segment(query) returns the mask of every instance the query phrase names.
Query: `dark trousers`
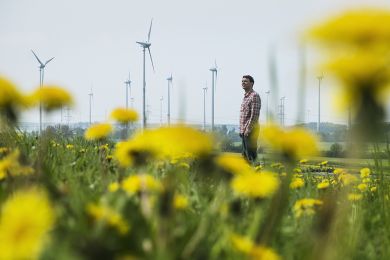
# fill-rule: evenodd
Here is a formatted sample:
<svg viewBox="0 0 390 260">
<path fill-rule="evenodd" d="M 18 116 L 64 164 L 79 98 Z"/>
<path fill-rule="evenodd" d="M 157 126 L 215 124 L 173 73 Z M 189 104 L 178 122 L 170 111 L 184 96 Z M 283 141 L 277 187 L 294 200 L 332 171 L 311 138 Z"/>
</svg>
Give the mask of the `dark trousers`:
<svg viewBox="0 0 390 260">
<path fill-rule="evenodd" d="M 257 156 L 257 141 L 258 135 L 257 131 L 253 131 L 246 137 L 243 135 L 241 135 L 242 141 L 242 154 L 244 158 L 250 162 L 254 162 L 256 160 Z"/>
</svg>

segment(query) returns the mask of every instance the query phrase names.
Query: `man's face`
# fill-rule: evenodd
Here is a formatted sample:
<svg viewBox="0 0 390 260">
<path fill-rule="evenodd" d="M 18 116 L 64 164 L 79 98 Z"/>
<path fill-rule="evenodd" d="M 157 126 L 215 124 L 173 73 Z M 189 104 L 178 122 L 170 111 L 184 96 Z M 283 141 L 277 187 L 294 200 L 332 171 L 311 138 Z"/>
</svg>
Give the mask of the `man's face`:
<svg viewBox="0 0 390 260">
<path fill-rule="evenodd" d="M 242 78 L 242 88 L 246 91 L 250 90 L 251 88 L 252 90 L 253 85 L 252 81 L 251 83 L 250 80 L 246 78 Z"/>
</svg>

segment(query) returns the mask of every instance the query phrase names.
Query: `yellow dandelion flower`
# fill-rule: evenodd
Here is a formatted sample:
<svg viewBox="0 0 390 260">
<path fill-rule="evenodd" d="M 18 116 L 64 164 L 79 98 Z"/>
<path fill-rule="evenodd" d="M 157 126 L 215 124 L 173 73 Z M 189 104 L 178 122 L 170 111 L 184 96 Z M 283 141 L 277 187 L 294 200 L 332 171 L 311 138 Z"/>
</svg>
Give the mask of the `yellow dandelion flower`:
<svg viewBox="0 0 390 260">
<path fill-rule="evenodd" d="M 253 171 L 252 169 L 245 159 L 240 155 L 235 154 L 231 153 L 223 153 L 216 157 L 215 161 L 217 165 L 227 172 L 228 172 L 235 175 L 248 173 L 252 173 Z"/>
<path fill-rule="evenodd" d="M 67 144 L 66 147 L 66 149 L 72 150 L 74 147 L 74 145 L 72 144 Z"/>
<path fill-rule="evenodd" d="M 340 168 L 335 168 L 337 169 L 334 169 L 333 173 L 336 175 L 344 174 L 345 172 L 345 170 Z"/>
<path fill-rule="evenodd" d="M 57 109 L 62 107 L 63 106 L 69 106 L 73 105 L 73 99 L 70 93 L 66 90 L 60 87 L 52 85 L 46 85 L 37 89 L 36 89 L 30 97 L 32 104 L 37 105 L 41 103 L 44 109 L 49 111 Z"/>
<path fill-rule="evenodd" d="M 317 189 L 321 189 L 319 190 L 323 189 L 327 189 L 328 188 L 330 184 L 329 185 L 329 181 L 325 180 L 323 181 L 317 185 Z"/>
<path fill-rule="evenodd" d="M 371 174 L 371 170 L 368 168 L 362 168 L 360 171 L 360 177 L 363 178 L 368 178 Z"/>
<path fill-rule="evenodd" d="M 305 164 L 309 161 L 306 159 L 302 159 L 298 162 L 301 164 Z"/>
<path fill-rule="evenodd" d="M 120 186 L 118 182 L 112 182 L 114 183 L 110 183 L 108 187 L 109 192 L 117 192 L 115 191 L 119 190 Z"/>
<path fill-rule="evenodd" d="M 360 201 L 363 197 L 363 195 L 361 194 L 353 193 L 349 193 L 347 198 L 348 198 L 349 201 Z"/>
<path fill-rule="evenodd" d="M 328 21 L 316 26 L 308 33 L 308 37 L 319 40 L 325 43 L 333 45 L 338 45 L 342 44 L 347 45 L 354 45 L 364 47 L 386 43 L 390 43 L 390 11 L 385 9 L 375 8 L 363 8 L 348 11 L 341 14 Z M 359 23 L 358 27 L 354 26 Z"/>
<path fill-rule="evenodd" d="M 162 184 L 152 176 L 147 174 L 140 174 L 138 175 L 133 175 L 128 177 L 122 181 L 121 185 L 122 189 L 126 191 L 127 193 L 131 195 L 138 192 L 143 191 L 155 191 L 157 192 L 162 191 Z"/>
<path fill-rule="evenodd" d="M 293 210 L 295 217 L 300 218 L 298 217 L 305 216 L 310 216 L 315 214 L 317 208 L 323 204 L 324 203 L 320 200 L 308 198 L 304 198 L 297 201 L 295 203 L 293 207 Z"/>
<path fill-rule="evenodd" d="M 125 142 L 120 143 L 116 148 L 115 156 L 122 166 L 128 166 L 135 162 L 139 161 L 141 162 L 150 157 L 167 158 L 190 157 L 208 154 L 212 151 L 213 143 L 210 136 L 200 131 L 183 125 L 178 126 L 164 127 L 157 129 L 149 129 L 136 133 L 133 138 Z"/>
<path fill-rule="evenodd" d="M 287 130 L 285 130 L 275 125 L 268 125 L 263 128 L 262 135 L 265 141 L 274 149 L 285 155 L 287 155 L 292 159 L 296 160 L 305 156 L 312 156 L 318 154 L 318 142 L 316 137 L 307 130 L 303 128 L 294 128 Z"/>
<path fill-rule="evenodd" d="M 326 166 L 328 163 L 328 161 L 323 161 L 318 164 L 321 166 Z"/>
<path fill-rule="evenodd" d="M 4 178 L 9 175 L 13 176 L 28 175 L 34 173 L 34 169 L 28 166 L 23 166 L 19 163 L 20 151 L 18 150 L 14 150 L 9 154 L 1 159 L 0 162 L 0 173 Z"/>
<path fill-rule="evenodd" d="M 243 253 L 250 257 L 250 259 L 256 259 L 263 260 L 261 259 L 273 260 L 277 260 L 281 259 L 279 255 L 272 249 L 264 246 L 262 245 L 256 245 L 250 238 L 246 237 L 236 234 L 231 234 L 230 238 L 233 248 L 239 252 Z"/>
<path fill-rule="evenodd" d="M 250 238 L 241 236 L 237 234 L 232 234 L 230 238 L 234 249 L 238 251 L 243 253 L 248 254 L 250 253 L 255 244 L 254 243 Z"/>
<path fill-rule="evenodd" d="M 104 123 L 99 123 L 101 124 L 97 124 L 93 125 L 87 129 L 84 135 L 85 139 L 90 140 L 98 140 L 106 138 L 112 131 L 112 127 L 110 124 Z"/>
<path fill-rule="evenodd" d="M 188 198 L 186 196 L 178 194 L 175 194 L 173 202 L 175 210 L 176 209 L 184 209 L 188 208 L 189 202 L 188 203 Z"/>
<path fill-rule="evenodd" d="M 120 214 L 108 207 L 103 205 L 93 204 L 88 204 L 86 209 L 89 215 L 93 217 L 96 221 L 102 221 L 106 223 L 110 226 L 116 229 L 120 234 L 124 235 L 128 233 L 130 228 L 129 226 Z"/>
<path fill-rule="evenodd" d="M 362 178 L 362 183 L 370 183 L 373 181 L 369 178 L 364 178 L 363 180 Z"/>
<path fill-rule="evenodd" d="M 304 180 L 301 178 L 293 178 L 290 184 L 290 189 L 297 189 L 302 188 L 305 184 Z"/>
<path fill-rule="evenodd" d="M 25 100 L 23 96 L 19 91 L 14 83 L 13 83 L 4 77 L 0 75 L 0 108 L 7 108 L 17 106 L 24 106 L 25 104 Z"/>
<path fill-rule="evenodd" d="M 232 180 L 230 184 L 232 188 L 236 194 L 248 197 L 259 198 L 271 197 L 278 189 L 280 184 L 279 180 L 274 173 L 265 171 L 261 173 L 250 173 L 242 175 L 236 175 Z"/>
<path fill-rule="evenodd" d="M 377 187 L 375 186 L 373 187 L 371 187 L 370 190 L 372 192 L 376 192 L 377 191 Z"/>
<path fill-rule="evenodd" d="M 271 248 L 259 245 L 255 245 L 249 254 L 251 258 L 251 259 L 262 260 L 279 260 L 282 258 Z"/>
<path fill-rule="evenodd" d="M 31 189 L 17 192 L 9 197 L 2 207 L 0 223 L 0 259 L 38 259 L 49 237 L 49 233 L 53 227 L 55 219 L 55 212 L 45 192 L 38 189 Z"/>
<path fill-rule="evenodd" d="M 135 110 L 131 109 L 121 108 L 115 108 L 111 113 L 111 118 L 121 123 L 123 123 L 134 122 L 138 120 L 138 114 Z"/>
<path fill-rule="evenodd" d="M 363 183 L 360 184 L 356 187 L 362 192 L 366 191 L 368 188 L 367 184 Z"/>
<path fill-rule="evenodd" d="M 347 186 L 348 185 L 355 183 L 358 181 L 358 178 L 354 175 L 346 173 L 347 174 L 343 174 L 339 175 L 339 180 L 342 184 Z"/>
</svg>

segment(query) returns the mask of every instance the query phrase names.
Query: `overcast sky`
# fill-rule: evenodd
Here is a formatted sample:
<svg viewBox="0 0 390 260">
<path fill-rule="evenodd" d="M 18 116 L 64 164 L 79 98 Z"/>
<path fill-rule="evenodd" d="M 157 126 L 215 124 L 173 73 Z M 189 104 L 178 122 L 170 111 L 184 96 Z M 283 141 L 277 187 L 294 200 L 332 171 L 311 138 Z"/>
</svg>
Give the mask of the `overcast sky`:
<svg viewBox="0 0 390 260">
<path fill-rule="evenodd" d="M 154 21 L 151 35 L 151 50 L 155 67 L 154 74 L 148 56 L 146 66 L 146 93 L 150 122 L 160 123 L 160 98 L 163 97 L 163 122 L 166 123 L 167 105 L 167 77 L 173 73 L 173 87 L 171 91 L 171 117 L 173 122 L 182 119 L 189 123 L 203 123 L 203 87 L 208 86 L 206 105 L 206 123 L 211 121 L 211 73 L 209 69 L 216 59 L 219 68 L 215 99 L 215 124 L 238 124 L 240 104 L 242 100 L 241 76 L 248 73 L 255 78 L 254 88 L 261 96 L 263 103 L 260 119 L 265 122 L 266 100 L 266 91 L 270 89 L 268 58 L 271 48 L 275 50 L 279 88 L 278 97 L 269 97 L 269 109 L 276 111 L 277 104 L 271 102 L 285 95 L 285 124 L 293 124 L 297 117 L 299 74 L 299 48 L 301 34 L 314 23 L 351 7 L 374 6 L 390 7 L 390 0 L 276 0 L 272 1 L 242 0 L 238 1 L 222 0 L 211 1 L 159 0 L 152 1 L 116 0 L 109 1 L 79 0 L 56 1 L 52 0 L 0 0 L 0 73 L 11 79 L 27 92 L 39 86 L 39 73 L 38 64 L 30 50 L 34 50 L 43 61 L 55 57 L 46 67 L 44 81 L 65 87 L 72 93 L 77 104 L 70 112 L 70 122 L 89 121 L 89 94 L 91 87 L 93 92 L 92 121 L 104 121 L 114 107 L 125 106 L 125 81 L 131 72 L 131 95 L 134 99 L 134 108 L 142 115 L 142 49 L 135 41 L 146 41 L 151 17 Z M 314 67 L 317 63 L 313 50 L 309 49 L 307 56 L 308 73 L 306 81 L 307 89 L 304 119 L 316 122 L 318 113 L 318 84 Z M 335 112 L 332 105 L 332 94 L 337 86 L 325 76 L 322 83 L 321 112 L 321 121 L 346 123 L 346 114 Z M 22 121 L 39 122 L 38 111 L 32 111 L 23 115 Z M 60 113 L 55 113 L 44 119 L 48 121 L 61 121 Z"/>
</svg>

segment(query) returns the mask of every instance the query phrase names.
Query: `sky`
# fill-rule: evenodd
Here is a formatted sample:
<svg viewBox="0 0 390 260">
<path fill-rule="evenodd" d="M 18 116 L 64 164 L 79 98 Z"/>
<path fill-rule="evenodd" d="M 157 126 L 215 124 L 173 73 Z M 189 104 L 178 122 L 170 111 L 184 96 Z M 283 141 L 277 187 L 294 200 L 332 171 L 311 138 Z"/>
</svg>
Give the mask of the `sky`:
<svg viewBox="0 0 390 260">
<path fill-rule="evenodd" d="M 70 90 L 75 100 L 75 106 L 67 113 L 54 112 L 44 118 L 44 122 L 89 122 L 89 94 L 92 88 L 92 122 L 102 122 L 108 119 L 112 109 L 126 106 L 126 86 L 124 82 L 130 73 L 131 87 L 129 104 L 142 115 L 142 49 L 135 41 L 146 41 L 151 18 L 153 22 L 150 41 L 155 71 L 151 67 L 149 56 L 146 57 L 146 99 L 149 123 L 157 123 L 167 123 L 167 78 L 172 72 L 173 84 L 171 91 L 171 122 L 183 121 L 192 124 L 203 124 L 203 88 L 207 86 L 206 101 L 206 124 L 211 122 L 211 68 L 216 60 L 218 68 L 218 75 L 215 93 L 215 124 L 238 124 L 240 106 L 243 95 L 241 76 L 249 73 L 255 80 L 254 89 L 260 94 L 263 104 L 259 121 L 264 122 L 266 118 L 266 91 L 270 90 L 269 55 L 274 52 L 277 73 L 278 91 L 272 91 L 268 98 L 268 110 L 277 115 L 280 97 L 285 96 L 285 125 L 295 124 L 298 117 L 298 104 L 304 102 L 304 115 L 299 116 L 307 122 L 316 122 L 318 117 L 318 58 L 315 48 L 309 45 L 306 49 L 307 72 L 305 81 L 306 89 L 305 99 L 299 98 L 303 94 L 298 91 L 301 56 L 301 42 L 303 33 L 314 24 L 348 9 L 371 6 L 390 8 L 389 0 L 282 0 L 266 1 L 244 0 L 199 0 L 195 1 L 175 0 L 148 0 L 144 1 L 122 0 L 103 1 L 91 0 L 76 1 L 34 0 L 0 0 L 0 74 L 12 80 L 25 92 L 31 91 L 39 86 L 39 65 L 30 50 L 35 51 L 42 61 L 55 57 L 45 68 L 44 84 L 55 84 Z M 333 103 L 335 89 L 339 86 L 325 74 L 321 84 L 321 121 L 346 124 L 348 114 L 335 110 Z M 38 109 L 23 113 L 21 122 L 39 122 Z"/>
</svg>

